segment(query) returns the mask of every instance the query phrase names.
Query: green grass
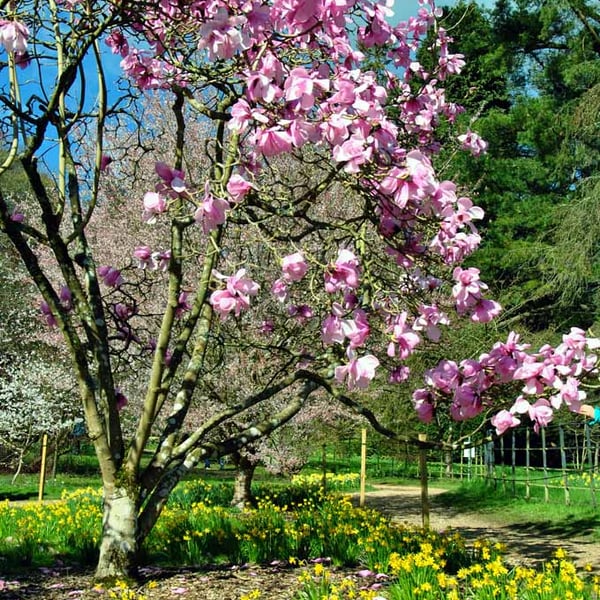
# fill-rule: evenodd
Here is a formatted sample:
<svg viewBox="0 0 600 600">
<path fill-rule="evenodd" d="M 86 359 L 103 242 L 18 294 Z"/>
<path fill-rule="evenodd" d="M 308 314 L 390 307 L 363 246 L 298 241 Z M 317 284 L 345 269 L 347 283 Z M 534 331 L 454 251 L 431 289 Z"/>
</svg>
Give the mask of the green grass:
<svg viewBox="0 0 600 600">
<path fill-rule="evenodd" d="M 574 536 L 588 536 L 591 541 L 600 541 L 600 511 L 591 503 L 589 494 L 575 489 L 571 494 L 573 502 L 570 506 L 564 503 L 564 490 L 556 489 L 549 490 L 550 503 L 545 501 L 542 488 L 530 488 L 531 497 L 526 499 L 524 486 L 516 485 L 516 495 L 513 495 L 511 486 L 493 485 L 482 480 L 476 480 L 469 482 L 465 482 L 454 489 L 435 497 L 435 503 L 460 512 L 484 513 L 491 518 L 514 528 L 535 533 L 553 534 L 558 538 Z"/>
</svg>

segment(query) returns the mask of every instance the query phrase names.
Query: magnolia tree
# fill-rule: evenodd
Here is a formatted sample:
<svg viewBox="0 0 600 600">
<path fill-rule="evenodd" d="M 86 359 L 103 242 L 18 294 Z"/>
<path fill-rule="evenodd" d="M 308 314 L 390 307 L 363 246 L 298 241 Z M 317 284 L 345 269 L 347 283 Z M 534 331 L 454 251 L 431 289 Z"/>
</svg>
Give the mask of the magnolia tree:
<svg viewBox="0 0 600 600">
<path fill-rule="evenodd" d="M 294 417 L 318 390 L 360 411 L 356 396 L 375 381 L 404 384 L 410 376 L 404 360 L 426 343 L 439 341 L 452 316 L 487 323 L 501 308 L 487 297 L 477 269 L 459 266 L 480 242 L 474 223 L 483 213 L 452 184 L 436 174 L 431 157 L 439 150 L 438 127 L 448 131 L 460 109 L 444 100 L 443 81 L 461 70 L 463 57 L 450 53 L 447 33 L 436 26 L 437 9 L 424 2 L 414 19 L 391 26 L 386 3 L 315 0 L 115 2 L 87 0 L 1 1 L 0 39 L 5 49 L 1 123 L 8 154 L 1 170 L 20 160 L 39 206 L 32 214 L 14 210 L 0 193 L 0 228 L 16 248 L 43 297 L 44 318 L 61 332 L 72 358 L 88 430 L 98 456 L 104 491 L 104 516 L 97 576 L 108 577 L 131 573 L 141 546 L 179 479 L 205 457 L 230 454 L 269 435 Z M 427 373 L 427 387 L 414 392 L 415 408 L 425 421 L 441 409 L 462 420 L 494 409 L 498 431 L 515 425 L 524 413 L 543 426 L 563 404 L 576 411 L 583 397 L 579 382 L 594 370 L 593 341 L 574 329 L 560 346 L 530 353 L 514 334 L 478 359 L 442 363 Z M 153 168 L 154 184 L 139 198 L 123 183 L 115 200 L 138 208 L 142 225 L 168 230 L 168 248 L 142 243 L 130 249 L 133 264 L 105 264 L 90 240 L 90 227 L 101 200 L 100 185 L 119 176 L 119 149 L 110 147 L 110 128 L 129 132 L 136 147 L 143 149 L 154 124 L 136 105 L 137 97 L 151 90 L 172 106 L 176 126 L 172 144 Z M 199 421 L 193 418 L 205 382 L 230 348 L 259 360 L 265 371 L 247 374 L 253 384 L 225 403 L 215 402 Z M 126 396 L 118 385 L 120 364 L 138 364 L 145 381 L 130 435 L 123 430 Z M 429 30 L 435 30 L 435 71 L 427 72 L 413 58 Z M 473 131 L 457 132 L 456 145 L 478 155 L 486 145 Z M 202 120 L 208 137 L 202 146 L 188 142 L 188 124 Z M 371 49 L 388 60 L 389 70 L 373 73 L 366 68 Z M 149 462 L 140 460 L 151 435 L 159 436 Z M 79 149 L 91 140 L 95 143 L 93 162 Z M 45 160 L 56 180 L 50 185 L 42 178 Z M 125 78 L 114 84 L 115 55 Z M 224 426 L 233 418 L 242 428 Z M 207 167 L 191 170 L 195 161 Z M 339 190 L 350 200 L 339 202 Z"/>
<path fill-rule="evenodd" d="M 8 355 L 0 358 L 0 447 L 9 466 L 15 470 L 14 481 L 21 470 L 26 453 L 35 446 L 43 434 L 47 434 L 57 445 L 60 438 L 64 438 L 71 434 L 78 418 L 80 421 L 80 406 L 72 401 L 75 391 L 69 370 L 55 360 L 53 364 L 33 352 L 23 352 L 17 357 Z"/>
</svg>

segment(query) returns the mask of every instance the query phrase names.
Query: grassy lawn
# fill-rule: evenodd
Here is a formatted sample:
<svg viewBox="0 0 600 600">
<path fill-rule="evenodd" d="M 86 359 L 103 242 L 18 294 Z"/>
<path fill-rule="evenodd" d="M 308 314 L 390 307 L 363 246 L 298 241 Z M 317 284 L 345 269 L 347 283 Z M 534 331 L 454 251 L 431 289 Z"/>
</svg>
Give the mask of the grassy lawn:
<svg viewBox="0 0 600 600">
<path fill-rule="evenodd" d="M 574 484 L 571 492 L 571 504 L 566 506 L 564 489 L 557 485 L 549 490 L 549 503 L 545 501 L 543 488 L 532 486 L 529 490 L 530 497 L 526 499 L 527 491 L 523 484 L 510 485 L 497 481 L 495 485 L 480 479 L 466 480 L 431 477 L 429 487 L 442 488 L 447 492 L 436 496 L 435 503 L 455 508 L 463 512 L 473 512 L 484 513 L 501 523 L 531 525 L 551 532 L 555 527 L 557 532 L 589 533 L 592 540 L 600 540 L 600 511 L 593 505 L 589 489 L 579 489 Z M 57 478 L 47 478 L 43 498 L 47 500 L 60 498 L 62 494 L 86 487 L 98 489 L 101 484 L 95 457 L 88 453 L 61 457 Z M 373 458 L 368 461 L 368 487 L 379 484 L 418 486 L 420 482 L 410 468 L 394 472 L 399 465 Z M 0 475 L 0 500 L 38 500 L 39 474 L 21 474 L 13 486 L 10 474 Z M 233 481 L 235 469 L 229 464 L 222 471 L 216 464 L 209 469 L 199 468 L 189 479 L 200 478 L 208 482 Z M 359 456 L 348 459 L 334 459 L 328 456 L 327 467 L 329 472 L 346 473 L 358 473 L 360 468 Z M 254 480 L 258 488 L 263 484 L 274 485 L 285 484 L 287 479 L 275 477 L 262 468 L 257 468 Z M 322 462 L 316 458 L 302 473 L 321 473 Z M 598 503 L 600 505 L 600 487 L 599 483 Z M 433 469 L 434 476 L 439 469 Z"/>
</svg>

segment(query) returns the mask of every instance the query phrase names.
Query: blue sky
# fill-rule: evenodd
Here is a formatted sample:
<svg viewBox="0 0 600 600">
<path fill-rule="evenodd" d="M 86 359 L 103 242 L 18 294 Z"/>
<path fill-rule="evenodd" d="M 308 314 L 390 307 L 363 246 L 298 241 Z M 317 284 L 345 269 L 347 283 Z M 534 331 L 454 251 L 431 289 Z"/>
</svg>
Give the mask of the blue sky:
<svg viewBox="0 0 600 600">
<path fill-rule="evenodd" d="M 406 20 L 407 18 L 416 14 L 419 7 L 418 0 L 394 0 L 394 5 L 393 9 L 395 14 L 395 20 L 399 21 Z M 452 6 L 457 4 L 457 0 L 437 0 L 436 4 L 439 6 Z M 476 3 L 489 9 L 495 5 L 495 0 L 480 0 Z"/>
</svg>

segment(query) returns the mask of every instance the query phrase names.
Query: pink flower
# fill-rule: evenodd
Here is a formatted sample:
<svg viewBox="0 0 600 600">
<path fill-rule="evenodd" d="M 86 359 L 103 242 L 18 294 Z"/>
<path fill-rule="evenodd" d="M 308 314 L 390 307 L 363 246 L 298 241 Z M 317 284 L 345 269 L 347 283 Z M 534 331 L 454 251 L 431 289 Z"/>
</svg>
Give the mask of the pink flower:
<svg viewBox="0 0 600 600">
<path fill-rule="evenodd" d="M 233 311 L 235 316 L 239 316 L 242 310 L 247 309 L 250 305 L 250 297 L 257 295 L 260 286 L 250 279 L 245 277 L 246 269 L 240 269 L 234 276 L 224 276 L 215 272 L 216 278 L 226 281 L 226 289 L 218 290 L 212 293 L 209 301 L 216 312 L 220 315 L 221 319 L 225 319 Z"/>
<path fill-rule="evenodd" d="M 517 426 L 522 422 L 510 412 L 506 410 L 501 410 L 500 412 L 493 416 L 491 420 L 491 424 L 496 428 L 497 435 L 502 435 L 509 429 Z"/>
<path fill-rule="evenodd" d="M 117 411 L 121 411 L 128 403 L 128 399 L 119 388 L 115 389 L 115 398 Z"/>
<path fill-rule="evenodd" d="M 238 174 L 233 174 L 229 180 L 226 187 L 229 194 L 233 202 L 238 202 L 242 200 L 248 192 L 249 190 L 254 188 L 254 186 L 240 175 Z"/>
<path fill-rule="evenodd" d="M 180 293 L 176 310 L 176 316 L 181 317 L 184 312 L 190 311 L 192 307 L 188 300 L 189 292 L 184 291 Z"/>
<path fill-rule="evenodd" d="M 289 298 L 289 293 L 288 284 L 286 280 L 282 279 L 277 279 L 273 284 L 271 288 L 271 292 L 279 302 L 284 302 Z"/>
<path fill-rule="evenodd" d="M 40 310 L 48 326 L 53 327 L 57 326 L 57 321 L 48 304 L 46 301 L 40 301 Z"/>
<path fill-rule="evenodd" d="M 7 53 L 13 52 L 17 55 L 25 55 L 27 51 L 27 40 L 29 36 L 29 30 L 25 25 L 17 21 L 0 20 L 0 42 L 4 47 Z"/>
<path fill-rule="evenodd" d="M 183 171 L 169 167 L 166 163 L 159 161 L 155 163 L 155 170 L 157 174 L 162 180 L 162 182 L 156 186 L 156 191 L 173 198 L 180 196 L 188 190 L 184 181 L 185 175 Z"/>
<path fill-rule="evenodd" d="M 425 389 L 418 389 L 413 392 L 412 401 L 418 417 L 422 422 L 429 423 L 433 419 L 434 413 L 434 407 L 431 393 Z"/>
<path fill-rule="evenodd" d="M 329 315 L 324 320 L 322 324 L 321 331 L 322 340 L 327 346 L 335 343 L 343 344 L 345 337 L 342 328 L 342 322 L 340 318 L 334 315 Z"/>
<path fill-rule="evenodd" d="M 98 274 L 102 279 L 105 285 L 109 287 L 113 287 L 117 288 L 125 282 L 119 270 L 111 266 L 99 266 L 98 269 Z"/>
<path fill-rule="evenodd" d="M 21 223 L 24 222 L 25 218 L 24 214 L 20 212 L 17 208 L 14 208 L 9 218 L 10 220 L 17 223 Z"/>
<path fill-rule="evenodd" d="M 265 156 L 268 157 L 290 152 L 292 148 L 292 139 L 288 131 L 284 130 L 279 126 L 275 126 L 261 131 L 257 133 L 255 142 L 258 150 Z"/>
<path fill-rule="evenodd" d="M 409 378 L 410 374 L 410 368 L 403 365 L 396 368 L 390 372 L 389 380 L 388 378 L 389 383 L 399 384 L 405 381 Z"/>
<path fill-rule="evenodd" d="M 289 316 L 296 318 L 299 323 L 303 324 L 315 315 L 311 307 L 307 305 L 293 305 L 288 308 L 288 312 Z"/>
<path fill-rule="evenodd" d="M 197 223 L 202 225 L 202 228 L 205 234 L 215 229 L 226 221 L 226 212 L 230 207 L 229 203 L 227 200 L 213 196 L 210 192 L 209 187 L 209 181 L 205 185 L 205 193 L 201 204 L 194 213 L 194 219 Z"/>
<path fill-rule="evenodd" d="M 101 154 L 100 167 L 100 171 L 103 172 L 108 172 L 109 165 L 113 162 L 113 159 L 109 156 L 105 154 Z"/>
<path fill-rule="evenodd" d="M 405 310 L 395 320 L 392 329 L 392 339 L 388 346 L 387 352 L 388 356 L 393 357 L 397 355 L 403 360 L 412 354 L 414 349 L 421 342 L 419 335 L 412 330 L 406 323 L 408 316 Z"/>
<path fill-rule="evenodd" d="M 156 223 L 157 215 L 164 213 L 167 209 L 167 200 L 157 192 L 147 192 L 144 197 L 143 204 L 144 210 L 142 215 L 142 219 L 145 223 L 152 224 Z"/>
<path fill-rule="evenodd" d="M 416 331 L 424 331 L 429 339 L 435 342 L 439 341 L 441 336 L 441 332 L 438 325 L 449 325 L 449 318 L 435 306 L 421 305 L 418 310 L 421 314 L 415 321 L 412 328 Z"/>
<path fill-rule="evenodd" d="M 157 251 L 152 253 L 152 260 L 155 262 L 156 266 L 155 268 L 163 272 L 167 272 L 171 257 L 171 253 L 170 249 L 165 251 Z"/>
<path fill-rule="evenodd" d="M 361 165 L 370 161 L 373 150 L 372 146 L 366 146 L 366 140 L 360 136 L 355 134 L 341 144 L 333 147 L 333 159 L 337 162 L 344 163 L 344 170 L 348 173 L 358 173 Z"/>
<path fill-rule="evenodd" d="M 342 330 L 344 334 L 350 341 L 350 348 L 356 348 L 361 346 L 364 344 L 370 333 L 370 329 L 366 312 L 358 308 L 354 313 L 353 318 L 342 322 Z"/>
<path fill-rule="evenodd" d="M 336 262 L 329 266 L 325 274 L 325 289 L 329 294 L 339 290 L 357 289 L 359 283 L 359 263 L 357 258 L 350 250 L 340 250 Z"/>
<path fill-rule="evenodd" d="M 470 151 L 473 156 L 478 156 L 487 152 L 488 145 L 477 133 L 470 131 L 466 132 L 468 133 L 458 136 L 458 140 L 461 144 L 461 148 L 464 150 Z"/>
<path fill-rule="evenodd" d="M 342 383 L 346 380 L 348 389 L 352 390 L 356 388 L 363 389 L 367 388 L 375 375 L 375 371 L 381 362 L 373 355 L 366 355 L 357 359 L 351 358 L 349 364 L 339 366 L 335 368 L 335 378 L 338 383 Z"/>
<path fill-rule="evenodd" d="M 133 256 L 137 261 L 138 267 L 143 269 L 148 268 L 152 269 L 156 268 L 156 264 L 154 260 L 153 254 L 151 250 L 148 246 L 139 246 L 134 249 Z"/>
<path fill-rule="evenodd" d="M 72 303 L 72 294 L 70 289 L 66 285 L 62 285 L 60 289 L 59 297 L 62 305 L 66 310 L 71 310 L 73 306 Z"/>
<path fill-rule="evenodd" d="M 300 281 L 304 276 L 308 270 L 308 266 L 301 251 L 293 254 L 285 256 L 282 260 L 282 269 L 284 278 L 290 281 Z"/>
<path fill-rule="evenodd" d="M 105 41 L 106 45 L 110 47 L 113 54 L 119 54 L 123 57 L 127 56 L 129 52 L 129 46 L 127 40 L 121 31 L 117 30 L 113 30 L 107 37 Z"/>
</svg>

